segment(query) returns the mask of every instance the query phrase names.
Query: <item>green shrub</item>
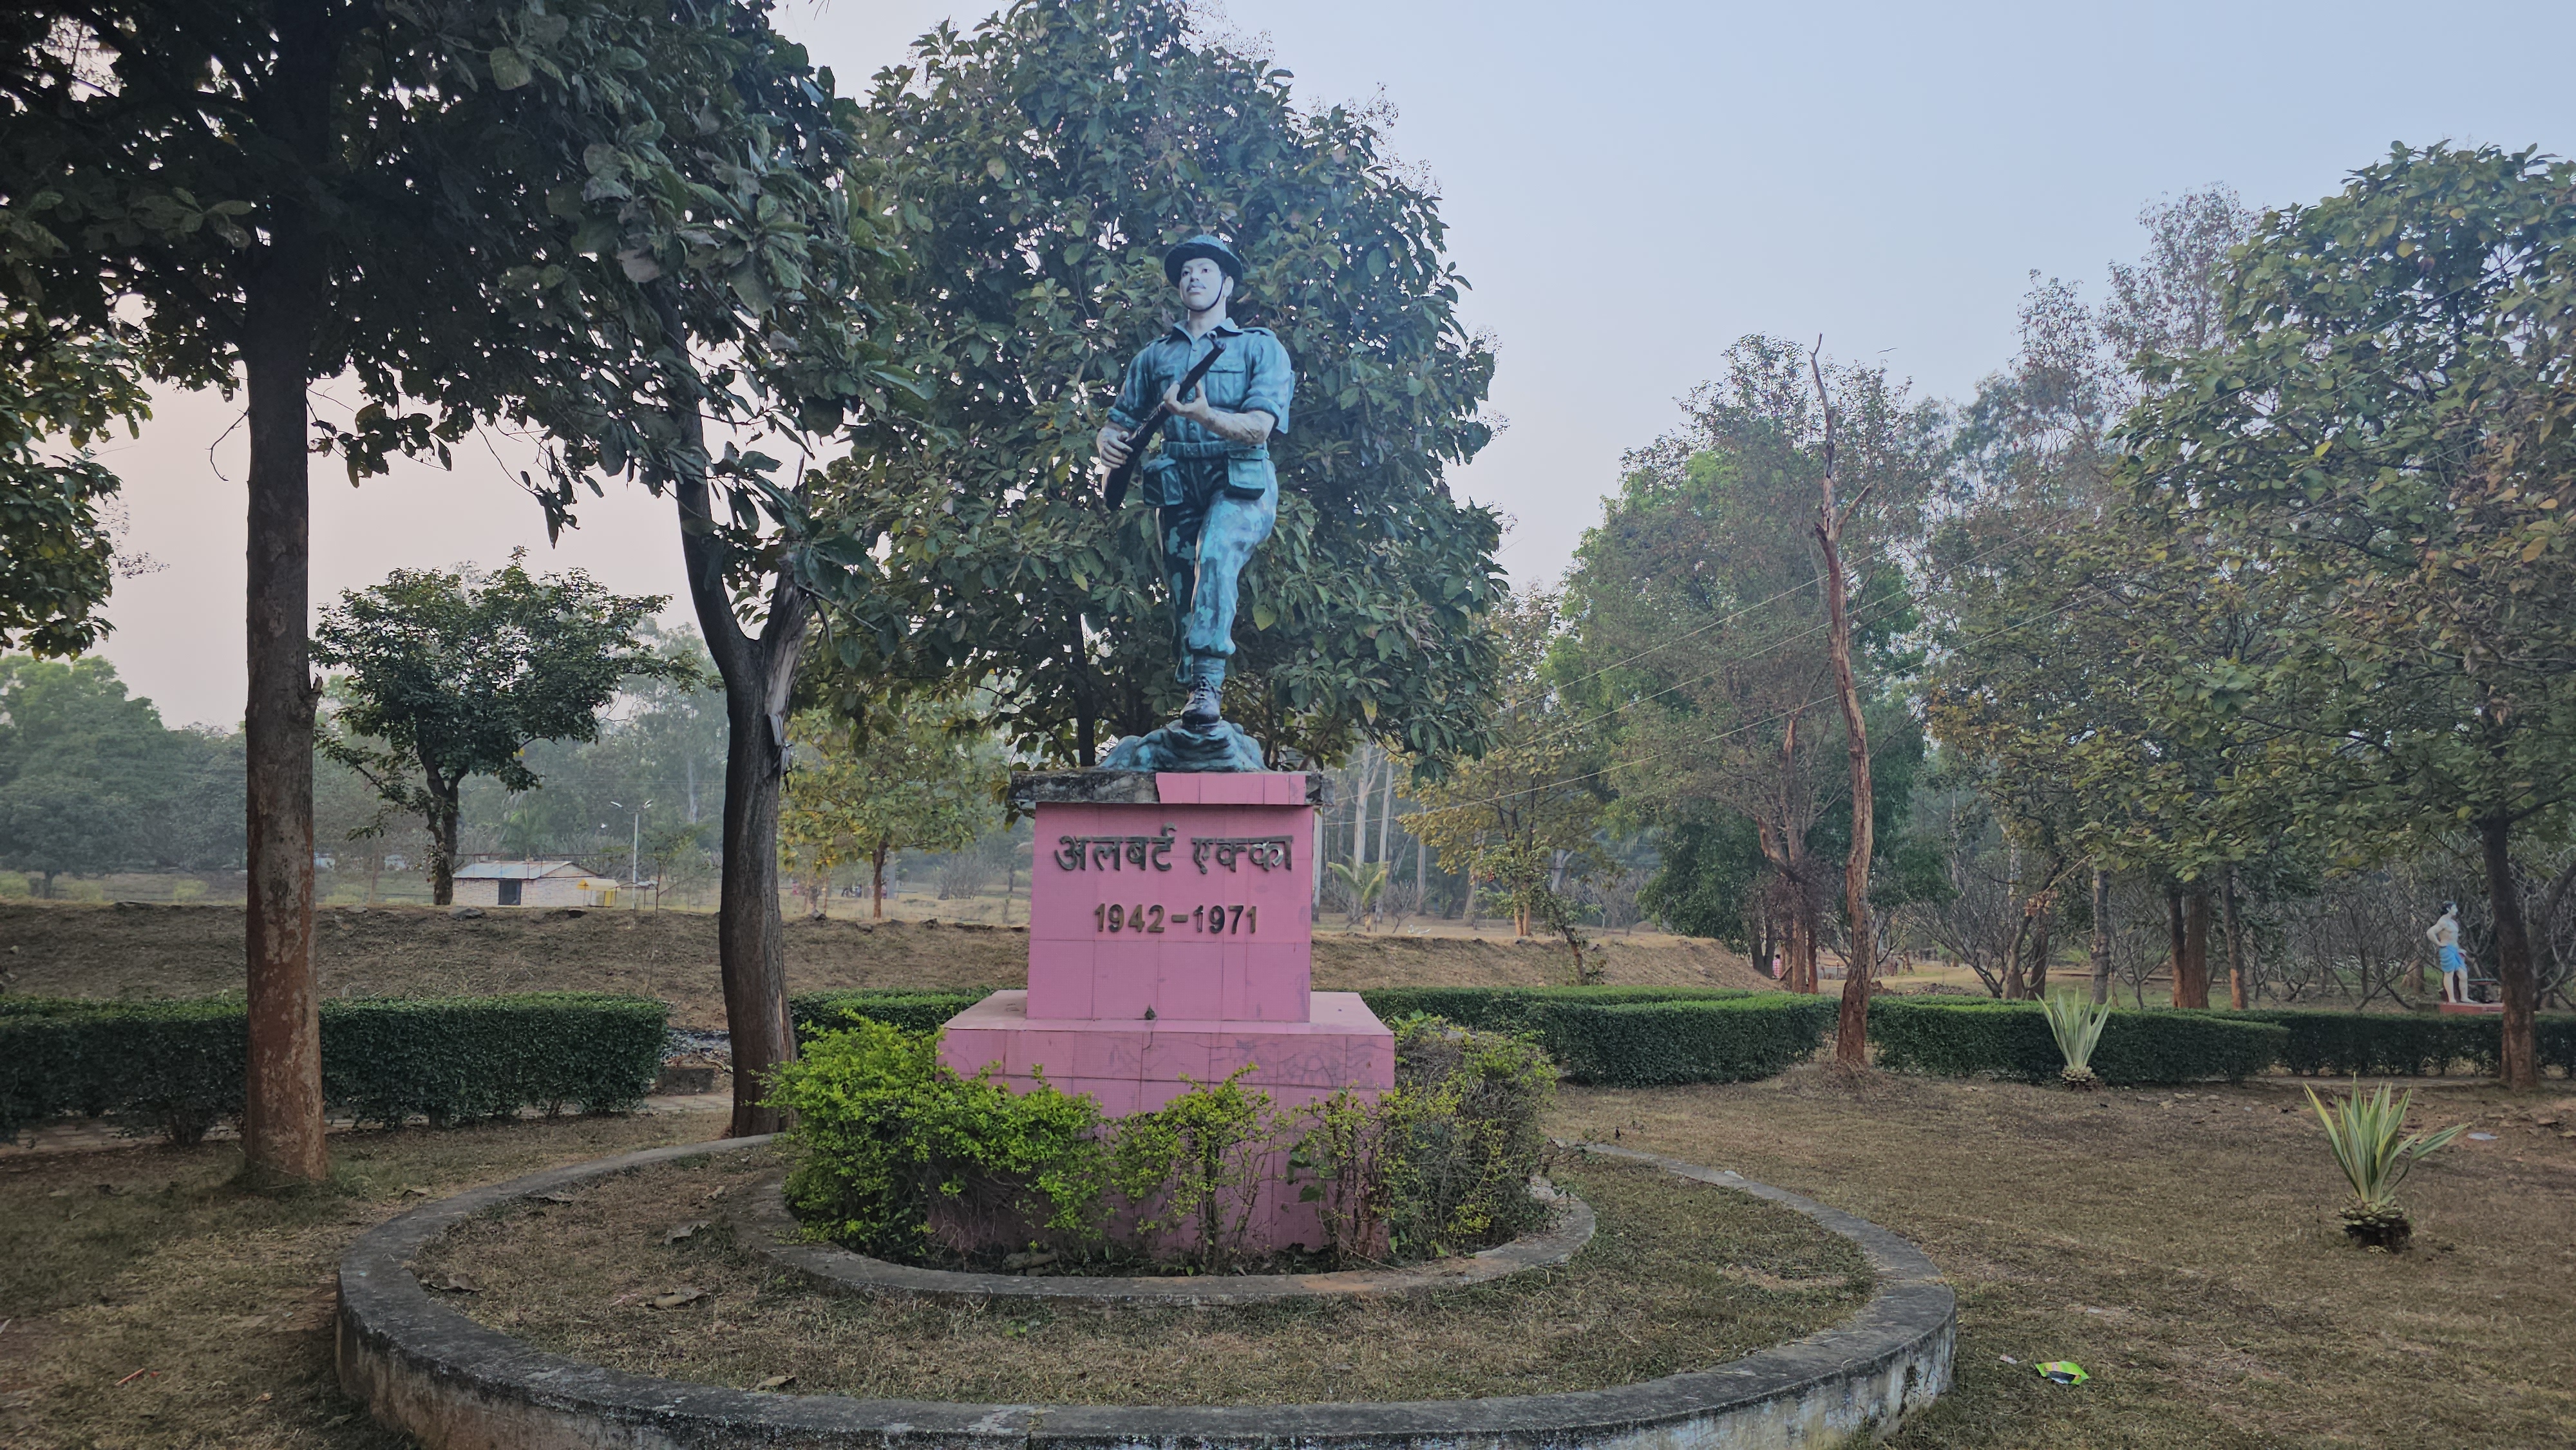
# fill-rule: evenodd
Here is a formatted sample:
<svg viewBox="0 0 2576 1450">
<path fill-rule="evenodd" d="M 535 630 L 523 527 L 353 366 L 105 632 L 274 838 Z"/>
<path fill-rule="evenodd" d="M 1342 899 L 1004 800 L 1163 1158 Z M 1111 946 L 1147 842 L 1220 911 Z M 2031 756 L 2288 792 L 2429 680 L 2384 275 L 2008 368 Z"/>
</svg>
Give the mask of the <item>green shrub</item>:
<svg viewBox="0 0 2576 1450">
<path fill-rule="evenodd" d="M 1600 1006 L 1739 998 L 1754 995 L 1742 989 L 1632 986 L 1549 987 L 1399 987 L 1363 989 L 1359 995 L 1384 1022 L 1425 1014 L 1473 1030 L 1533 1033 L 1540 1030 L 1542 1013 L 1552 1004 L 1577 1003 Z"/>
<path fill-rule="evenodd" d="M 1545 1003 L 1535 1012 L 1538 1039 L 1557 1060 L 1568 1080 L 1597 1085 L 1634 1086 L 1746 1080 L 1773 1076 L 1814 1053 L 1835 1020 L 1838 1004 L 1830 997 L 1767 992 L 1714 999 L 1686 999 L 1607 1005 L 1562 1000 Z"/>
<path fill-rule="evenodd" d="M 1326 1251 L 1337 1260 L 1416 1260 L 1466 1252 L 1505 1240 L 1542 1222 L 1548 1209 L 1527 1191 L 1547 1146 L 1541 1120 L 1553 1099 L 1558 1072 L 1546 1054 L 1525 1036 L 1462 1029 L 1435 1017 L 1414 1016 L 1396 1022 L 1397 1082 L 1371 1103 L 1345 1091 L 1316 1110 L 1290 1161 L 1311 1179 L 1300 1187 L 1304 1200 L 1318 1203 L 1327 1237 Z"/>
<path fill-rule="evenodd" d="M 325 1099 L 333 1108 L 363 1121 L 399 1123 L 418 1113 L 436 1124 L 514 1113 L 525 1106 L 610 1111 L 631 1108 L 649 1093 L 665 1051 L 667 1009 L 657 1000 L 600 994 L 560 993 L 481 998 L 326 1000 L 320 1011 Z M 80 1113 L 155 1124 L 175 1142 L 196 1142 L 213 1123 L 242 1111 L 246 1066 L 246 1006 L 239 997 L 137 1002 L 0 999 L 0 1135 L 55 1117 Z"/>
<path fill-rule="evenodd" d="M 2289 1034 L 2282 1061 L 2292 1073 L 2338 1077 L 2443 1075 L 2459 1064 L 2472 1073 L 2492 1075 L 2500 1068 L 2501 1022 L 2494 1016 L 2306 1011 L 2294 1009 L 2262 1009 L 2240 1015 L 2282 1026 Z M 2540 1014 L 2535 1021 L 2540 1066 L 2576 1076 L 2576 1014 Z"/>
<path fill-rule="evenodd" d="M 1150 1255 L 1186 1263 L 1203 1272 L 1221 1272 L 1244 1259 L 1250 1219 L 1260 1204 L 1264 1173 L 1276 1157 L 1282 1125 L 1267 1093 L 1242 1085 L 1249 1064 L 1216 1084 L 1196 1084 L 1161 1108 L 1120 1119 L 1108 1136 L 1111 1185 L 1132 1214 L 1132 1230 Z"/>
<path fill-rule="evenodd" d="M 1409 1258 L 1465 1250 L 1520 1232 L 1545 1211 L 1526 1192 L 1545 1142 L 1538 1123 L 1552 1095 L 1555 1070 L 1535 1044 L 1517 1036 L 1462 1031 L 1430 1019 L 1409 1019 L 1398 1027 L 1398 1087 L 1370 1102 L 1348 1092 L 1319 1108 L 1282 1110 L 1239 1078 L 1195 1086 L 1157 1111 L 1105 1121 L 1093 1100 L 1044 1085 L 1018 1094 L 982 1076 L 963 1078 L 937 1060 L 937 1037 L 857 1015 L 846 1028 L 816 1032 L 798 1062 L 781 1069 L 773 1102 L 796 1113 L 787 1198 L 813 1232 L 866 1253 L 937 1262 L 983 1263 L 1008 1250 L 1041 1245 L 1072 1256 L 1154 1257 L 1216 1272 L 1240 1265 L 1248 1226 L 1269 1178 L 1284 1171 L 1324 1207 L 1340 1259 L 1384 1258 L 1392 1225 L 1395 1250 Z"/>
<path fill-rule="evenodd" d="M 844 1030 L 857 1021 L 875 1021 L 912 1034 L 935 1032 L 958 1013 L 991 995 L 992 988 L 968 988 L 931 991 L 876 989 L 848 989 L 799 994 L 790 998 L 788 1011 L 799 1042 L 819 1032 Z"/>
<path fill-rule="evenodd" d="M 1871 1003 L 1869 1033 L 1881 1066 L 1894 1070 L 1956 1076 L 1987 1074 L 2036 1083 L 2058 1078 L 2064 1061 L 2041 1005 L 2031 1002 L 1914 1000 L 1880 996 Z M 2279 1059 L 2288 1036 L 2283 1028 L 2233 1015 L 2164 1011 L 2114 1011 L 2089 1063 L 2102 1082 L 2114 1084 L 2178 1083 L 2219 1077 L 2234 1081 L 2262 1072 Z"/>
<path fill-rule="evenodd" d="M 963 1078 L 937 1061 L 936 1037 L 861 1017 L 845 1028 L 819 1032 L 804 1045 L 800 1060 L 780 1067 L 770 1102 L 795 1113 L 787 1197 L 793 1211 L 823 1236 L 862 1252 L 910 1259 L 939 1251 L 955 1254 L 1039 1237 L 1077 1246 L 1096 1236 L 1103 1214 L 1106 1165 L 1097 1102 L 1043 1085 L 1021 1094 L 981 1077 Z"/>
</svg>

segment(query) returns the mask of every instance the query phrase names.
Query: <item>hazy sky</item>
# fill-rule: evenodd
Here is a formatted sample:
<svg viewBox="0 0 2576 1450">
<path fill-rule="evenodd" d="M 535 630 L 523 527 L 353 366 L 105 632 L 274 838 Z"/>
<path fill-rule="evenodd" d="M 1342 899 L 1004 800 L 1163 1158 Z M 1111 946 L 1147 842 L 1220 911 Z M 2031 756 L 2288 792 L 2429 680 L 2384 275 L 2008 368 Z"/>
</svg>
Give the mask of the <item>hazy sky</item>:
<svg viewBox="0 0 2576 1450">
<path fill-rule="evenodd" d="M 1214 29 L 1266 37 L 1307 101 L 1388 99 L 1396 153 L 1438 179 L 1455 259 L 1472 283 L 1463 314 L 1499 341 L 1493 407 L 1511 426 L 1456 483 L 1517 520 L 1503 557 L 1517 579 L 1553 577 L 1615 483 L 1618 455 L 1672 426 L 1676 400 L 1709 375 L 1726 344 L 1749 331 L 1824 338 L 1830 354 L 1884 360 L 1926 394 L 1962 396 L 2014 350 L 2016 304 L 2033 269 L 2099 286 L 2108 261 L 2136 255 L 2141 204 L 2223 180 L 2256 206 L 2323 196 L 2394 141 L 2464 140 L 2576 150 L 2565 58 L 2576 51 L 2576 5 L 2312 3 L 1722 5 L 1613 0 L 1551 5 L 1417 0 L 1232 0 Z M 208 396 L 163 398 L 145 437 L 114 452 L 133 515 L 130 543 L 167 567 L 119 585 L 106 655 L 172 721 L 233 722 L 242 697 L 243 443 L 236 405 Z M 626 591 L 682 594 L 669 507 L 634 492 L 594 502 L 561 547 L 548 551 L 539 515 L 493 455 L 469 443 L 454 474 L 413 466 L 351 491 L 326 460 L 315 474 L 316 603 L 401 567 L 496 561 L 526 543 L 539 567 L 583 567 Z M 941 18 L 967 24 L 993 7 L 913 0 L 786 0 L 779 20 L 852 90 Z"/>
</svg>

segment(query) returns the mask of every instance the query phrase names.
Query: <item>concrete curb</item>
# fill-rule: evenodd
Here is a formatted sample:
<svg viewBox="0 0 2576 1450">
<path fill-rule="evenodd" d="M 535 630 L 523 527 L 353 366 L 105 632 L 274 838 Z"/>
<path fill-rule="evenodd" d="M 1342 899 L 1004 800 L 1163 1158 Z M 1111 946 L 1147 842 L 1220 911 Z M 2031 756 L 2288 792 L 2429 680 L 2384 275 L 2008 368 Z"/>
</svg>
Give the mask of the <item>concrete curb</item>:
<svg viewBox="0 0 2576 1450">
<path fill-rule="evenodd" d="M 1586 1148 L 1763 1197 L 1855 1242 L 1881 1279 L 1876 1296 L 1852 1317 L 1826 1331 L 1713 1368 L 1595 1392 L 1450 1401 L 1179 1408 L 957 1404 L 757 1393 L 624 1373 L 537 1351 L 434 1301 L 404 1265 L 447 1227 L 510 1199 L 669 1159 L 749 1148 L 770 1140 L 750 1138 L 661 1148 L 560 1168 L 461 1194 L 404 1214 L 363 1235 L 342 1260 L 336 1348 L 340 1381 L 378 1420 L 434 1449 L 712 1450 L 787 1444 L 872 1450 L 976 1447 L 1045 1450 L 1558 1450 L 1575 1445 L 1657 1450 L 1811 1446 L 1856 1432 L 1886 1433 L 1949 1387 L 1956 1330 L 1955 1299 L 1928 1258 L 1893 1234 L 1852 1216 L 1732 1174 L 1624 1149 Z"/>
<path fill-rule="evenodd" d="M 1567 1261 L 1591 1241 L 1597 1219 L 1587 1203 L 1551 1190 L 1545 1196 L 1566 1206 L 1557 1223 L 1476 1254 L 1398 1269 L 1296 1275 L 1025 1277 L 1009 1274 L 948 1271 L 894 1264 L 831 1245 L 794 1241 L 797 1226 L 784 1201 L 781 1182 L 762 1183 L 750 1205 L 732 1216 L 741 1246 L 830 1290 L 861 1294 L 906 1293 L 933 1297 L 1069 1299 L 1139 1305 L 1243 1304 L 1307 1298 L 1415 1294 L 1479 1284 Z"/>
</svg>

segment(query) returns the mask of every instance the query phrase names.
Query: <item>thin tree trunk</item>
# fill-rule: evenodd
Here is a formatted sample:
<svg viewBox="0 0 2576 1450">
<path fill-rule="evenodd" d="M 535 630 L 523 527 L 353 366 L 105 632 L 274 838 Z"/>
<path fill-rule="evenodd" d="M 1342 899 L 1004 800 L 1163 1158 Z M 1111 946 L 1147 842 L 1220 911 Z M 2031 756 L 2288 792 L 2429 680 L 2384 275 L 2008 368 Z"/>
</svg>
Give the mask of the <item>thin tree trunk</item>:
<svg viewBox="0 0 2576 1450">
<path fill-rule="evenodd" d="M 2048 976 L 2054 909 L 2054 892 L 2042 894 L 2032 915 L 2032 936 L 2031 965 L 2027 977 L 2027 990 L 2031 1000 L 2045 1001 L 2048 993 Z"/>
<path fill-rule="evenodd" d="M 429 877 L 434 906 L 445 907 L 453 904 L 454 876 L 459 844 L 461 782 L 448 782 L 425 768 L 425 787 L 431 799 L 431 811 L 428 823 L 429 849 Z"/>
<path fill-rule="evenodd" d="M 2006 954 L 2000 996 L 2007 1001 L 2024 1000 L 2028 995 L 2023 967 L 2024 949 L 2032 924 L 2032 917 L 2026 905 L 2018 915 Z"/>
<path fill-rule="evenodd" d="M 2185 955 L 2188 972 L 2188 988 L 2184 998 L 2178 1005 L 2195 1009 L 2207 1009 L 2210 982 L 2209 951 L 2210 902 L 2208 889 L 2201 887 L 2189 893 L 2185 901 Z"/>
<path fill-rule="evenodd" d="M 2107 874 L 2098 865 L 2091 872 L 2093 926 L 2091 944 L 2092 1003 L 2103 1006 L 2109 1002 L 2111 978 L 2111 955 L 2109 913 L 2109 891 Z"/>
<path fill-rule="evenodd" d="M 324 279 L 323 245 L 301 205 L 290 199 L 269 210 L 267 252 L 246 279 L 243 353 L 249 435 L 246 632 L 247 1076 L 242 1142 L 253 1176 L 319 1181 L 327 1172 L 313 940 L 314 845 L 312 763 L 317 690 L 310 671 L 307 381 Z M 281 59 L 264 91 L 294 112 L 289 131 L 318 156 L 330 70 L 318 5 L 280 5 Z"/>
<path fill-rule="evenodd" d="M 889 844 L 882 839 L 872 851 L 872 920 L 882 921 L 884 917 L 885 879 L 885 866 L 889 851 Z"/>
<path fill-rule="evenodd" d="M 728 726 L 719 913 L 719 962 L 733 1062 L 734 1106 L 727 1136 L 765 1135 L 785 1126 L 781 1111 L 764 1105 L 775 1068 L 795 1058 L 794 1030 L 787 1011 L 779 888 L 778 837 L 786 746 L 786 711 L 809 616 L 805 596 L 782 577 L 772 589 L 759 635 L 748 635 L 736 617 L 725 549 L 715 531 L 710 486 L 704 472 L 693 469 L 670 481 L 677 500 L 684 567 L 705 643 L 724 686 Z M 675 399 L 668 416 L 679 436 L 704 457 L 704 428 L 696 397 Z M 683 348 L 688 335 L 666 285 L 646 289 L 667 339 Z"/>
<path fill-rule="evenodd" d="M 2243 1011 L 2247 1006 L 2247 993 L 2241 925 L 2237 895 L 2237 868 L 2231 864 L 2225 873 L 2222 898 L 2224 930 L 2230 975 L 2230 1005 L 2232 1010 Z"/>
<path fill-rule="evenodd" d="M 2179 1008 L 2187 1005 L 2186 966 L 2187 945 L 2184 908 L 2180 886 L 2168 886 L 2166 893 L 2168 916 L 2172 1006 Z"/>
<path fill-rule="evenodd" d="M 2528 927 L 2510 857 L 2511 818 L 2499 812 L 2482 817 L 2478 823 L 2497 952 L 2498 982 L 2503 1009 L 2501 1027 L 2500 1080 L 2508 1089 L 2535 1090 L 2540 1084 L 2535 1027 L 2537 983 Z"/>
<path fill-rule="evenodd" d="M 1855 680 L 1846 580 L 1841 559 L 1842 530 L 1849 513 L 1837 506 L 1833 409 L 1814 356 L 1810 360 L 1824 424 L 1822 498 L 1814 531 L 1823 549 L 1828 623 L 1828 648 L 1846 734 L 1851 803 L 1851 840 L 1845 875 L 1845 903 L 1851 953 L 1837 1021 L 1836 1061 L 1851 1067 L 1867 1064 L 1866 1026 L 1878 945 L 1871 924 L 1868 887 L 1874 849 L 1874 801 L 1866 728 Z"/>
<path fill-rule="evenodd" d="M 1364 861 L 1370 790 L 1373 783 L 1371 758 L 1365 742 L 1361 747 L 1356 765 L 1357 778 L 1354 782 L 1352 836 L 1350 862 L 1355 877 Z"/>
</svg>

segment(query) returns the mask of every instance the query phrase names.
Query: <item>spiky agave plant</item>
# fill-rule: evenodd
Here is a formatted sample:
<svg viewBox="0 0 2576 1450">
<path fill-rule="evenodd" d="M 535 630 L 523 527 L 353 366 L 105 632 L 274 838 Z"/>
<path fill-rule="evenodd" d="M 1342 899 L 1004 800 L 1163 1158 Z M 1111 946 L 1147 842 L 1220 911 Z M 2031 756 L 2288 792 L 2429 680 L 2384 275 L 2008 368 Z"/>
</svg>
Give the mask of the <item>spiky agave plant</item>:
<svg viewBox="0 0 2576 1450">
<path fill-rule="evenodd" d="M 2354 1191 L 2354 1200 L 2340 1213 L 2348 1236 L 2365 1246 L 2397 1250 L 2411 1237 L 2411 1221 L 2395 1201 L 2395 1192 L 2417 1161 L 2453 1141 L 2467 1126 L 2461 1123 L 2431 1134 L 2401 1135 L 2414 1092 L 2395 1098 L 2385 1083 L 2369 1096 L 2358 1092 L 2325 1102 L 2311 1089 L 2305 1089 L 2312 1107 L 2326 1131 L 2332 1153 Z"/>
<path fill-rule="evenodd" d="M 2065 1062 L 2060 1080 L 2071 1089 L 2088 1092 L 2099 1086 L 2099 1080 L 2088 1064 L 2111 1012 L 2109 1004 L 2083 1005 L 2070 993 L 2047 998 L 2042 1005 L 2053 1036 Z"/>
</svg>

